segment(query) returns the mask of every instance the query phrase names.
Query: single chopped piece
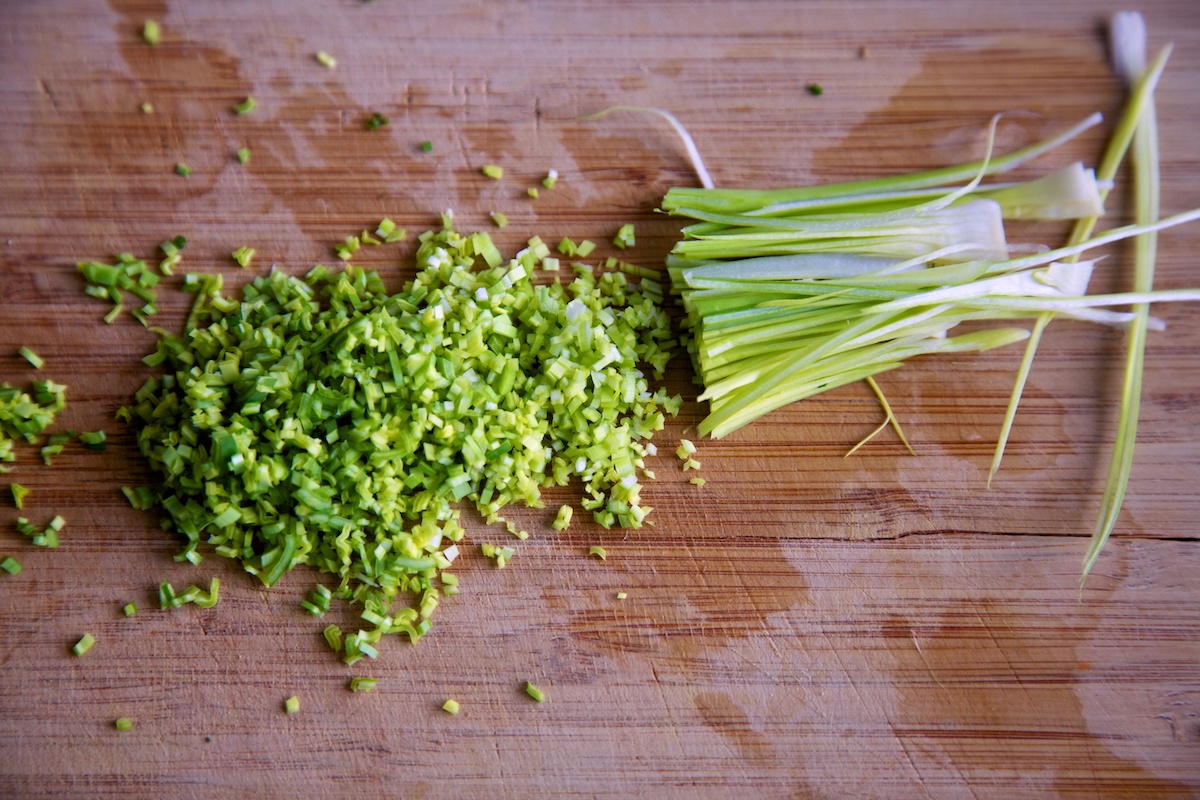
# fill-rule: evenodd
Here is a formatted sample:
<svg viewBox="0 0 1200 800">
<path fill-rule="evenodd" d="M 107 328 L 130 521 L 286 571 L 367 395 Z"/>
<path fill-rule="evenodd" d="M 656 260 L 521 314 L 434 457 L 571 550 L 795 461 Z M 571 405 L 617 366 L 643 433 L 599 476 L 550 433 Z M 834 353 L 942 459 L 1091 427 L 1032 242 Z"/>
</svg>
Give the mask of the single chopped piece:
<svg viewBox="0 0 1200 800">
<path fill-rule="evenodd" d="M 616 593 L 616 600 L 625 600 L 628 596 L 626 592 L 622 591 Z"/>
<path fill-rule="evenodd" d="M 184 162 L 178 162 L 175 166 L 175 172 L 182 177 L 189 177 L 192 171 Z"/>
<path fill-rule="evenodd" d="M 44 364 L 44 360 L 28 347 L 23 346 L 19 349 L 18 354 L 28 361 L 35 369 L 41 369 Z"/>
<path fill-rule="evenodd" d="M 543 691 L 532 683 L 527 681 L 524 686 L 524 690 L 529 697 L 540 703 L 545 701 L 545 695 Z"/>
<path fill-rule="evenodd" d="M 554 189 L 559 177 L 557 170 L 553 169 L 549 169 L 547 176 L 541 181 L 543 186 L 548 189 Z"/>
<path fill-rule="evenodd" d="M 508 223 L 508 219 L 502 212 L 496 211 L 492 211 L 490 214 L 491 219 L 497 227 L 504 228 Z"/>
<path fill-rule="evenodd" d="M 254 111 L 257 106 L 256 100 L 251 96 L 247 96 L 244 100 L 234 105 L 232 110 L 238 115 L 245 115 Z"/>
<path fill-rule="evenodd" d="M 126 717 L 122 717 L 114 720 L 114 727 L 120 731 L 129 731 L 133 727 L 131 719 Z"/>
<path fill-rule="evenodd" d="M 350 680 L 349 687 L 352 692 L 370 692 L 376 687 L 378 680 L 373 678 L 356 676 Z"/>
<path fill-rule="evenodd" d="M 105 450 L 107 444 L 105 431 L 101 430 L 91 432 L 84 432 L 79 434 L 79 440 L 87 449 L 99 451 Z"/>
<path fill-rule="evenodd" d="M 538 199 L 540 195 L 539 190 L 535 187 L 528 187 L 526 192 L 529 197 L 534 199 Z"/>
<path fill-rule="evenodd" d="M 680 444 L 676 451 L 677 457 L 681 460 L 687 460 L 697 452 L 695 444 L 691 441 L 687 439 L 681 439 Z"/>
<path fill-rule="evenodd" d="M 486 164 L 480 169 L 483 175 L 494 180 L 500 180 L 503 176 L 503 168 L 497 165 L 491 164 Z"/>
<path fill-rule="evenodd" d="M 293 695 L 293 696 L 287 698 L 284 702 L 284 712 L 290 715 L 298 712 L 300 707 L 300 702 L 298 696 Z"/>
<path fill-rule="evenodd" d="M 378 112 L 374 112 L 368 119 L 365 124 L 366 130 L 376 130 L 389 124 L 390 120 Z"/>
<path fill-rule="evenodd" d="M 589 546 L 588 555 L 599 557 L 600 560 L 605 561 L 607 556 L 607 552 L 605 548 L 597 545 Z"/>
<path fill-rule="evenodd" d="M 552 528 L 556 530 L 564 530 L 569 527 L 573 514 L 573 508 L 568 505 L 561 505 L 557 513 L 555 519 L 552 523 Z"/>
<path fill-rule="evenodd" d="M 17 560 L 10 556 L 3 559 L 0 563 L 0 569 L 2 569 L 10 575 L 16 575 L 24 568 Z"/>
<path fill-rule="evenodd" d="M 699 470 L 701 466 L 700 462 L 693 458 L 687 458 L 684 462 L 682 467 L 683 471 L 695 470 Z"/>
<path fill-rule="evenodd" d="M 421 143 L 420 148 L 423 152 L 430 152 L 433 150 L 433 146 L 432 141 L 426 140 Z"/>
<path fill-rule="evenodd" d="M 705 478 L 699 476 L 690 478 L 690 483 L 699 487 L 703 486 L 706 482 Z"/>
<path fill-rule="evenodd" d="M 444 702 L 441 708 L 445 711 L 452 715 L 457 715 L 460 711 L 461 707 L 459 702 L 451 697 Z"/>
<path fill-rule="evenodd" d="M 82 656 L 92 648 L 96 641 L 94 637 L 90 634 L 85 633 L 72 648 L 72 650 L 76 656 Z"/>
<path fill-rule="evenodd" d="M 242 147 L 237 150 L 235 155 L 240 164 L 244 165 L 248 163 L 252 154 L 248 147 Z"/>
<path fill-rule="evenodd" d="M 811 95 L 815 96 L 819 96 L 823 94 L 823 88 L 820 84 L 812 83 L 807 86 L 807 90 Z"/>
<path fill-rule="evenodd" d="M 231 258 L 239 264 L 243 268 L 247 267 L 255 254 L 255 250 L 246 246 L 242 246 L 231 253 Z"/>
<path fill-rule="evenodd" d="M 623 250 L 629 247 L 633 247 L 636 242 L 634 225 L 628 223 L 621 226 L 618 230 L 613 240 L 613 245 Z"/>
<path fill-rule="evenodd" d="M 135 489 L 123 486 L 121 490 L 123 494 L 129 502 L 132 507 L 139 510 L 147 510 L 153 507 L 155 503 L 155 495 L 153 490 L 145 486 L 140 486 Z"/>
<path fill-rule="evenodd" d="M 140 106 L 141 112 L 145 114 L 150 114 L 154 113 L 154 107 L 151 103 L 147 102 L 143 102 Z"/>
<path fill-rule="evenodd" d="M 329 54 L 323 51 L 318 51 L 315 55 L 316 61 L 326 67 L 332 69 L 336 67 L 336 59 Z"/>
<path fill-rule="evenodd" d="M 145 42 L 153 46 L 158 44 L 161 39 L 161 28 L 158 22 L 154 20 L 146 20 L 143 25 L 142 36 Z"/>
<path fill-rule="evenodd" d="M 134 616 L 137 612 L 138 608 L 136 604 L 132 602 L 126 604 L 123 608 L 123 612 L 126 617 Z"/>
<path fill-rule="evenodd" d="M 24 486 L 17 483 L 11 483 L 10 488 L 14 504 L 17 509 L 22 509 L 24 498 L 28 496 L 30 490 Z"/>
<path fill-rule="evenodd" d="M 589 240 L 583 240 L 576 246 L 576 255 L 581 258 L 588 258 L 594 250 L 596 246 L 595 243 Z"/>
</svg>

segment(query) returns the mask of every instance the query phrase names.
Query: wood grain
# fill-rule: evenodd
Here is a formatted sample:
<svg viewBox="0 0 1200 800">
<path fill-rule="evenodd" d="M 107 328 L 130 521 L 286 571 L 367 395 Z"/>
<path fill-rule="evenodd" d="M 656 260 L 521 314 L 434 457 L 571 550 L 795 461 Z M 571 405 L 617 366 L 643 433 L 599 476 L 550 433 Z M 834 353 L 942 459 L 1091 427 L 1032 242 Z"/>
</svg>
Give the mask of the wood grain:
<svg viewBox="0 0 1200 800">
<path fill-rule="evenodd" d="M 0 500 L 0 555 L 16 555 L 25 569 L 0 583 L 0 797 L 590 798 L 597 797 L 1197 797 L 1200 789 L 1200 324 L 1194 307 L 1161 307 L 1169 331 L 1151 336 L 1135 469 L 1118 529 L 1081 596 L 1075 582 L 1103 483 L 1120 378 L 1121 334 L 1056 322 L 1042 348 L 1000 477 L 985 491 L 986 469 L 1019 351 L 915 363 L 882 381 L 919 454 L 913 458 L 888 434 L 847 460 L 842 453 L 879 422 L 877 405 L 861 385 L 789 407 L 719 442 L 700 442 L 705 487 L 691 486 L 670 453 L 703 415 L 685 358 L 672 365 L 665 385 L 686 397 L 684 412 L 661 434 L 657 481 L 645 489 L 655 525 L 636 532 L 605 531 L 587 522 L 554 534 L 546 511 L 513 511 L 533 535 L 503 572 L 473 552 L 464 557 L 461 594 L 439 608 L 433 633 L 415 647 L 389 642 L 379 660 L 347 669 L 326 651 L 317 622 L 298 610 L 314 576 L 297 572 L 268 592 L 231 562 L 211 556 L 198 568 L 173 562 L 177 544 L 117 491 L 149 480 L 129 432 L 112 418 L 148 374 L 139 361 L 154 337 L 129 320 L 105 327 L 102 306 L 83 295 L 75 261 L 152 252 L 162 239 L 186 235 L 186 268 L 246 280 L 227 255 L 242 244 L 257 248 L 257 266 L 300 272 L 331 258 L 331 244 L 386 215 L 418 231 L 451 206 L 461 229 L 481 228 L 498 208 L 513 222 L 496 236 L 510 253 L 530 235 L 608 240 L 622 222 L 637 223 L 637 262 L 659 265 L 680 227 L 653 210 L 668 187 L 695 181 L 672 134 L 652 119 L 624 114 L 585 124 L 578 117 L 615 103 L 667 106 L 689 126 L 719 185 L 780 186 L 878 175 L 975 158 L 992 113 L 1024 110 L 1001 125 L 999 146 L 1008 150 L 1100 110 L 1113 119 L 1123 95 L 1106 62 L 1105 3 L 884 2 L 454 2 L 69 0 L 5 5 L 0 18 L 0 379 L 22 384 L 36 376 L 15 350 L 26 344 L 47 359 L 44 374 L 71 387 L 60 427 L 110 432 L 104 454 L 69 450 L 48 469 L 25 447 L 10 477 L 33 489 L 25 513 L 37 522 L 59 513 L 69 520 L 58 551 L 35 550 L 11 527 L 18 511 Z M 1159 94 L 1164 214 L 1200 206 L 1200 6 L 1167 0 L 1145 7 L 1152 46 L 1177 45 Z M 1195 286 L 1200 227 L 1161 236 L 1157 285 Z M 155 610 L 157 582 L 196 583 L 222 577 L 223 599 L 214 609 Z M 405 246 L 366 250 L 361 260 L 397 288 L 412 269 Z M 1036 166 L 1096 159 L 1109 129 L 1103 125 Z M 1112 247 L 1097 289 L 1125 286 L 1130 252 Z M 162 291 L 161 325 L 179 326 L 189 297 Z M 523 192 L 553 166 L 563 180 L 535 204 Z M 1009 238 L 1056 243 L 1060 226 L 1025 226 Z M 1124 178 L 1109 201 L 1112 224 L 1128 218 Z M 380 678 L 376 693 L 349 693 L 353 674 Z M 534 705 L 520 690 L 525 679 L 544 687 L 549 702 Z M 148 17 L 164 26 L 157 48 L 139 38 Z M 98 644 L 80 660 L 68 648 L 87 630 Z M 229 109 L 250 94 L 260 105 L 244 118 Z M 504 164 L 503 182 L 480 178 L 487 162 Z M 391 119 L 379 132 L 362 125 L 376 111 Z M 458 718 L 438 710 L 451 695 L 463 704 Z M 564 489 L 547 495 L 550 509 L 575 498 Z M 318 49 L 338 58 L 334 71 L 313 61 Z M 281 702 L 295 693 L 302 712 L 287 717 Z M 607 563 L 585 556 L 592 543 L 608 548 Z M 231 155 L 244 145 L 253 155 L 244 168 Z M 129 620 L 119 610 L 131 600 L 144 610 Z"/>
</svg>

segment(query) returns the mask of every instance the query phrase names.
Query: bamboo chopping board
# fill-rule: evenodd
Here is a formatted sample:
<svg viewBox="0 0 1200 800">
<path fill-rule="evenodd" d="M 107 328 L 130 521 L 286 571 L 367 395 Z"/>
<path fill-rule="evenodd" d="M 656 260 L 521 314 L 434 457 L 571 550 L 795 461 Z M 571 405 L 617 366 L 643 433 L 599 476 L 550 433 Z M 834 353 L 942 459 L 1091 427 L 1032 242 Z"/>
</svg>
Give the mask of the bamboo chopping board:
<svg viewBox="0 0 1200 800">
<path fill-rule="evenodd" d="M 656 267 L 677 238 L 680 224 L 653 211 L 667 187 L 695 182 L 677 140 L 655 119 L 622 114 L 583 124 L 578 117 L 617 103 L 668 107 L 690 127 L 718 185 L 772 187 L 888 174 L 976 158 L 992 113 L 1019 110 L 1000 127 L 998 147 L 1008 151 L 1100 110 L 1113 119 L 1123 96 L 1106 63 L 1104 3 L 848 2 L 377 2 L 298 0 L 266 3 L 66 0 L 0 9 L 0 154 L 0 379 L 24 385 L 36 375 L 15 352 L 26 344 L 47 360 L 41 374 L 70 386 L 58 427 L 109 432 L 105 453 L 69 449 L 48 468 L 26 447 L 8 477 L 33 489 L 23 514 L 68 519 L 59 550 L 37 550 L 15 532 L 12 503 L 0 499 L 0 555 L 15 555 L 25 570 L 0 582 L 0 797 L 582 798 L 587 797 L 1192 797 L 1200 794 L 1200 319 L 1194 307 L 1158 308 L 1169 330 L 1151 337 L 1135 470 L 1117 532 L 1080 596 L 1076 581 L 1103 483 L 1120 378 L 1121 334 L 1058 322 L 1048 331 L 1000 477 L 985 490 L 987 464 L 1020 353 L 1016 349 L 915 363 L 882 382 L 918 453 L 911 457 L 889 432 L 848 460 L 843 453 L 878 423 L 879 410 L 865 387 L 849 387 L 780 411 L 722 441 L 699 441 L 705 487 L 692 486 L 671 453 L 703 416 L 685 357 L 676 359 L 665 384 L 685 397 L 684 411 L 658 437 L 657 480 L 645 489 L 655 526 L 623 533 L 582 521 L 556 534 L 545 510 L 512 510 L 532 536 L 503 571 L 473 552 L 462 559 L 462 593 L 439 607 L 433 632 L 415 646 L 386 641 L 380 659 L 347 669 L 326 649 L 318 622 L 298 610 L 315 576 L 300 569 L 271 590 L 216 555 L 195 567 L 172 560 L 179 545 L 117 491 L 150 480 L 128 430 L 112 417 L 148 375 L 140 360 L 154 336 L 129 320 L 104 326 L 102 306 L 84 295 L 74 263 L 129 251 L 148 258 L 161 240 L 186 235 L 185 268 L 246 280 L 227 255 L 243 244 L 257 248 L 256 267 L 302 272 L 332 258 L 330 245 L 386 216 L 419 231 L 453 207 L 459 229 L 487 228 L 491 209 L 512 220 L 495 238 L 510 254 L 532 234 L 607 242 L 621 223 L 635 222 L 639 245 L 625 257 Z M 1183 0 L 1146 4 L 1152 46 L 1177 45 L 1159 94 L 1164 214 L 1200 206 L 1200 6 Z M 1200 226 L 1160 237 L 1158 286 L 1195 286 Z M 223 599 L 214 609 L 156 610 L 157 582 L 202 583 L 220 576 Z M 356 263 L 378 269 L 394 288 L 413 272 L 404 246 L 366 250 Z M 1108 129 L 1102 125 L 1038 165 L 1096 161 Z M 1097 289 L 1124 287 L 1130 253 L 1112 248 Z M 164 289 L 160 322 L 180 326 L 189 296 Z M 1056 244 L 1064 231 L 1045 225 L 1010 230 L 1010 239 Z M 523 193 L 553 167 L 563 178 L 535 203 Z M 162 23 L 162 42 L 152 48 L 139 37 L 145 18 Z M 1127 217 L 1125 184 L 1110 198 L 1111 225 Z M 377 677 L 375 693 L 349 693 L 351 675 Z M 536 705 L 521 692 L 526 679 L 543 687 L 549 700 Z M 84 631 L 98 642 L 83 659 L 69 652 Z M 252 94 L 259 109 L 239 118 L 230 107 Z M 485 162 L 506 167 L 500 183 L 478 175 Z M 478 542 L 496 535 L 472 517 L 468 534 Z M 463 704 L 456 718 L 438 709 L 448 696 Z M 378 111 L 390 124 L 369 132 L 363 122 Z M 549 510 L 575 498 L 566 491 L 547 495 Z M 331 71 L 312 58 L 321 49 L 338 59 Z M 608 549 L 606 563 L 585 555 L 593 543 Z M 302 701 L 296 716 L 281 710 L 291 694 Z"/>
</svg>

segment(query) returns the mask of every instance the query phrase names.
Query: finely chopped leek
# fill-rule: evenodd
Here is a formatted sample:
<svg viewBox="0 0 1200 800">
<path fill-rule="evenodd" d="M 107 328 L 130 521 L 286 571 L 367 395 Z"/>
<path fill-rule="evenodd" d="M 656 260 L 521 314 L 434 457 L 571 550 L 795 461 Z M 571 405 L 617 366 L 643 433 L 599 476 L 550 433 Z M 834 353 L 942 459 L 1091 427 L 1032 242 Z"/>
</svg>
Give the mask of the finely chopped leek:
<svg viewBox="0 0 1200 800">
<path fill-rule="evenodd" d="M 377 274 L 349 265 L 338 273 L 319 266 L 300 280 L 276 270 L 247 284 L 239 298 L 222 296 L 212 275 L 190 279 L 197 298 L 182 336 L 161 331 L 157 349 L 144 360 L 163 373 L 147 381 L 119 416 L 136 424 L 139 449 L 162 478 L 157 500 L 186 545 L 178 558 L 199 562 L 201 544 L 238 561 L 269 587 L 300 563 L 336 577 L 332 596 L 361 604 L 365 628 L 344 637 L 330 625 L 325 636 L 347 663 L 378 654 L 375 646 L 385 634 L 424 635 L 439 597 L 456 590 L 457 580 L 438 576 L 453 560 L 447 555 L 464 536 L 457 501 L 469 501 L 490 521 L 510 502 L 540 508 L 542 488 L 579 480 L 585 493 L 581 503 L 602 526 L 639 527 L 650 509 L 641 504 L 639 475 L 647 441 L 679 407 L 680 399 L 650 389 L 643 366 L 661 377 L 674 343 L 656 284 L 645 290 L 622 271 L 600 272 L 576 262 L 572 280 L 535 284 L 531 275 L 549 250 L 539 239 L 507 263 L 485 233 L 463 235 L 451 229 L 449 212 L 444 230 L 422 234 L 416 258 L 422 271 L 397 294 L 389 294 Z M 322 594 L 304 606 L 319 615 L 329 606 Z M 514 550 L 496 547 L 492 554 L 501 564 Z M 168 607 L 180 598 L 163 596 Z"/>
</svg>

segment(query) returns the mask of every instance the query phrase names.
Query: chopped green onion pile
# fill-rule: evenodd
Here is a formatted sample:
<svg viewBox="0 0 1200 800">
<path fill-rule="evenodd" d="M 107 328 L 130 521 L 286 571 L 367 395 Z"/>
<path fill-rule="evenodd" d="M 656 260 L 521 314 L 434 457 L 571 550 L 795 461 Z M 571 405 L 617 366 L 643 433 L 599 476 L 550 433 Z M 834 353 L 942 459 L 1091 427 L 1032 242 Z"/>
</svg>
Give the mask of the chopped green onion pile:
<svg viewBox="0 0 1200 800">
<path fill-rule="evenodd" d="M 332 596 L 362 604 L 365 630 L 326 638 L 348 663 L 375 653 L 382 635 L 403 633 L 414 641 L 426 632 L 439 595 L 458 584 L 438 574 L 450 565 L 449 546 L 463 538 L 457 501 L 469 501 L 492 522 L 510 502 L 541 508 L 541 489 L 579 479 L 586 493 L 581 503 L 602 526 L 639 527 L 648 510 L 639 500 L 645 441 L 679 408 L 680 399 L 650 390 L 642 364 L 661 376 L 673 344 L 658 282 L 576 263 L 571 281 L 536 282 L 531 278 L 549 249 L 538 239 L 507 263 L 485 233 L 462 235 L 448 228 L 422 235 L 416 258 L 422 271 L 397 294 L 387 292 L 377 274 L 351 266 L 338 273 L 319 266 L 301 280 L 277 270 L 246 285 L 239 298 L 224 297 L 210 275 L 191 282 L 198 295 L 183 336 L 164 333 L 146 363 L 164 371 L 144 385 L 120 416 L 135 423 L 139 448 L 162 478 L 159 502 L 187 546 L 178 558 L 198 562 L 201 542 L 241 564 L 270 587 L 296 565 L 309 564 L 337 579 Z M 329 598 L 314 593 L 305 609 L 323 614 Z M 496 547 L 497 563 L 512 556 L 513 548 Z"/>
<path fill-rule="evenodd" d="M 10 470 L 1 462 L 15 462 L 14 441 L 20 439 L 35 445 L 39 436 L 52 424 L 58 413 L 64 409 L 66 404 L 66 387 L 49 380 L 32 382 L 30 392 L 26 392 L 4 383 L 0 385 L 0 474 Z M 14 489 L 14 500 L 18 490 Z"/>
</svg>

